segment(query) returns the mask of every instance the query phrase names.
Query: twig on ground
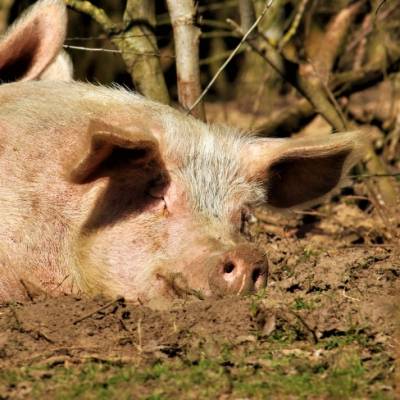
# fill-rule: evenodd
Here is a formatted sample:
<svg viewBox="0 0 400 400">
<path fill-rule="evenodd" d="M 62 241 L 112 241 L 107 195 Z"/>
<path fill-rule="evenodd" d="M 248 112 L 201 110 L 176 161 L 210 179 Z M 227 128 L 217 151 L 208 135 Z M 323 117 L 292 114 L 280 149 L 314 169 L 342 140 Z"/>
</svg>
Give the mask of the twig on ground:
<svg viewBox="0 0 400 400">
<path fill-rule="evenodd" d="M 51 288 L 51 292 L 54 292 L 60 288 L 63 284 L 71 275 L 69 274 L 67 274 L 52 290 Z"/>
<path fill-rule="evenodd" d="M 109 302 L 95 310 L 89 313 L 74 321 L 73 320 L 73 325 L 75 325 L 91 317 L 97 313 L 104 310 L 113 305 L 118 304 L 124 302 L 124 298 L 122 297 L 118 297 L 114 300 Z"/>
<path fill-rule="evenodd" d="M 142 327 L 141 322 L 142 324 L 142 320 L 140 317 L 137 323 L 137 327 L 138 343 L 136 346 L 138 351 L 141 353 L 143 351 L 142 342 Z"/>
<path fill-rule="evenodd" d="M 355 301 L 360 301 L 360 299 L 349 296 L 345 293 L 345 289 L 343 289 L 342 292 L 342 296 L 348 299 Z"/>
</svg>

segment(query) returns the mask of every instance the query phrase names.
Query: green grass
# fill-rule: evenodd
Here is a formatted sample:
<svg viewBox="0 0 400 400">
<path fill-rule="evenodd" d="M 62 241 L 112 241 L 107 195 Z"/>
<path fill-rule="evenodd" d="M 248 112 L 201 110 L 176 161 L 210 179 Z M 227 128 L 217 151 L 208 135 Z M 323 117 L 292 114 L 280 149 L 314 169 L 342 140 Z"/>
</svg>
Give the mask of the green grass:
<svg viewBox="0 0 400 400">
<path fill-rule="evenodd" d="M 60 400 L 79 399 L 145 399 L 149 400 L 164 399 L 204 399 L 217 398 L 223 394 L 233 398 L 245 398 L 264 399 L 270 396 L 283 398 L 291 396 L 300 399 L 306 399 L 314 397 L 334 399 L 349 399 L 362 398 L 389 399 L 390 396 L 369 382 L 368 366 L 364 365 L 358 350 L 353 345 L 357 338 L 352 338 L 351 344 L 337 343 L 334 354 L 322 359 L 314 359 L 302 355 L 284 354 L 274 348 L 270 341 L 262 347 L 249 352 L 230 353 L 226 348 L 219 358 L 205 358 L 192 362 L 182 359 L 168 359 L 144 366 L 136 365 L 116 365 L 107 363 L 89 362 L 79 365 L 59 366 L 53 368 L 35 367 L 0 371 L 0 387 L 2 395 L 16 393 L 22 387 L 29 388 L 29 398 L 52 398 Z M 335 353 L 339 360 L 331 361 Z"/>
</svg>

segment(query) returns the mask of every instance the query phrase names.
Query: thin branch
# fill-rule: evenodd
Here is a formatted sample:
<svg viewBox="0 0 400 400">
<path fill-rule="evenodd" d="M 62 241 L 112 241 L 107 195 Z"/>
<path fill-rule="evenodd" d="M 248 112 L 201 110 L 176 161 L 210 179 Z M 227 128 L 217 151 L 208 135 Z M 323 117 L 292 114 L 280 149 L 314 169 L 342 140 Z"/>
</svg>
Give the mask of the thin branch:
<svg viewBox="0 0 400 400">
<path fill-rule="evenodd" d="M 102 34 L 95 36 L 75 37 L 68 37 L 64 40 L 69 41 L 80 41 L 105 40 L 109 40 L 108 36 L 104 34 Z M 143 33 L 141 34 L 131 34 L 133 35 L 124 34 L 125 39 L 126 38 L 139 38 L 152 36 L 152 34 L 149 34 Z M 167 39 L 171 36 L 167 35 L 157 35 L 156 38 L 159 39 Z"/>
<path fill-rule="evenodd" d="M 67 5 L 75 10 L 88 15 L 100 25 L 106 33 L 111 34 L 116 33 L 117 27 L 111 20 L 107 15 L 104 10 L 92 4 L 91 2 L 82 0 L 64 0 Z"/>
<path fill-rule="evenodd" d="M 103 48 L 97 48 L 80 46 L 70 45 L 63 45 L 64 48 L 74 50 L 93 52 L 102 52 L 118 54 L 122 54 L 122 50 Z M 133 54 L 140 56 L 147 56 L 152 57 L 156 56 L 160 58 L 168 58 L 175 59 L 175 56 L 167 54 L 164 54 L 153 52 L 142 53 L 140 52 L 129 51 L 126 53 Z"/>
<path fill-rule="evenodd" d="M 112 53 L 121 54 L 121 50 L 110 49 L 104 48 L 96 48 L 79 46 L 69 45 L 64 45 L 62 46 L 66 49 L 78 50 L 83 51 L 95 52 L 99 52 Z"/>
<path fill-rule="evenodd" d="M 286 33 L 281 40 L 279 44 L 279 49 L 281 50 L 290 40 L 296 33 L 300 24 L 303 15 L 307 4 L 309 0 L 302 0 L 300 4 L 297 12 L 289 29 Z"/>
<path fill-rule="evenodd" d="M 188 111 L 188 113 L 201 102 L 204 97 L 219 76 L 229 63 L 235 56 L 238 52 L 241 47 L 246 41 L 247 39 L 258 25 L 265 15 L 268 10 L 271 6 L 273 0 L 267 0 L 264 8 L 262 12 L 247 32 L 243 36 L 239 43 L 222 65 L 213 77 L 201 94 Z"/>
</svg>

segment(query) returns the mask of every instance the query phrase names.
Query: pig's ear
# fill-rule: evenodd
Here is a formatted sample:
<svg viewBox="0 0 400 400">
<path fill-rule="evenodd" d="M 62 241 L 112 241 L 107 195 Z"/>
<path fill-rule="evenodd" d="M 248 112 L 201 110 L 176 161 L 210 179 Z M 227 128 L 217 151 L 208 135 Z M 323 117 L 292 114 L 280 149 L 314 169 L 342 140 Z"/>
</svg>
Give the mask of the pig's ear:
<svg viewBox="0 0 400 400">
<path fill-rule="evenodd" d="M 41 73 L 39 79 L 42 80 L 51 80 L 64 81 L 68 82 L 73 80 L 73 66 L 72 61 L 69 55 L 63 50 L 58 54 L 58 55 L 54 61 L 45 69 L 43 73 Z"/>
<path fill-rule="evenodd" d="M 61 50 L 65 38 L 67 21 L 66 6 L 62 0 L 41 0 L 25 12 L 7 32 L 0 42 L 0 81 L 7 82 L 38 79 L 56 58 Z"/>
<path fill-rule="evenodd" d="M 340 186 L 348 171 L 363 155 L 365 148 L 365 141 L 362 137 L 361 132 L 349 132 L 347 133 L 335 134 L 328 137 L 312 139 L 260 139 L 255 141 L 244 151 L 242 159 L 250 179 L 262 182 L 266 190 L 266 203 L 273 208 L 284 209 L 310 206 L 320 201 Z"/>
<path fill-rule="evenodd" d="M 160 159 L 159 152 L 159 144 L 157 140 L 146 127 L 138 125 L 132 128 L 123 128 L 96 120 L 90 122 L 86 137 L 86 141 L 80 148 L 66 163 L 67 179 L 75 183 L 82 183 L 87 182 L 96 177 L 96 173 L 100 170 L 101 166 L 122 163 L 132 168 L 142 167 L 151 161 Z"/>
</svg>

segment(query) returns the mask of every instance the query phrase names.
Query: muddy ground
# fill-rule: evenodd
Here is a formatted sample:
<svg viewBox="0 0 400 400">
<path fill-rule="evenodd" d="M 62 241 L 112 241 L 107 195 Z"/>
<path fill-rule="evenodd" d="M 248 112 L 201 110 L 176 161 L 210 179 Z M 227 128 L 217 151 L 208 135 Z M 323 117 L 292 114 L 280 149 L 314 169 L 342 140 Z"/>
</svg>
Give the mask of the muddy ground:
<svg viewBox="0 0 400 400">
<path fill-rule="evenodd" d="M 3 305 L 0 309 L 0 399 L 40 398 L 63 399 L 110 399 L 201 399 L 328 398 L 400 398 L 399 387 L 396 394 L 396 349 L 400 348 L 396 330 L 399 319 L 400 247 L 397 243 L 400 224 L 400 213 L 370 203 L 362 183 L 340 196 L 310 212 L 279 216 L 260 208 L 249 219 L 244 233 L 268 252 L 270 260 L 270 278 L 267 290 L 247 298 L 229 298 L 205 300 L 182 299 L 169 311 L 156 311 L 120 300 L 73 298 L 33 298 L 31 302 Z"/>
</svg>

